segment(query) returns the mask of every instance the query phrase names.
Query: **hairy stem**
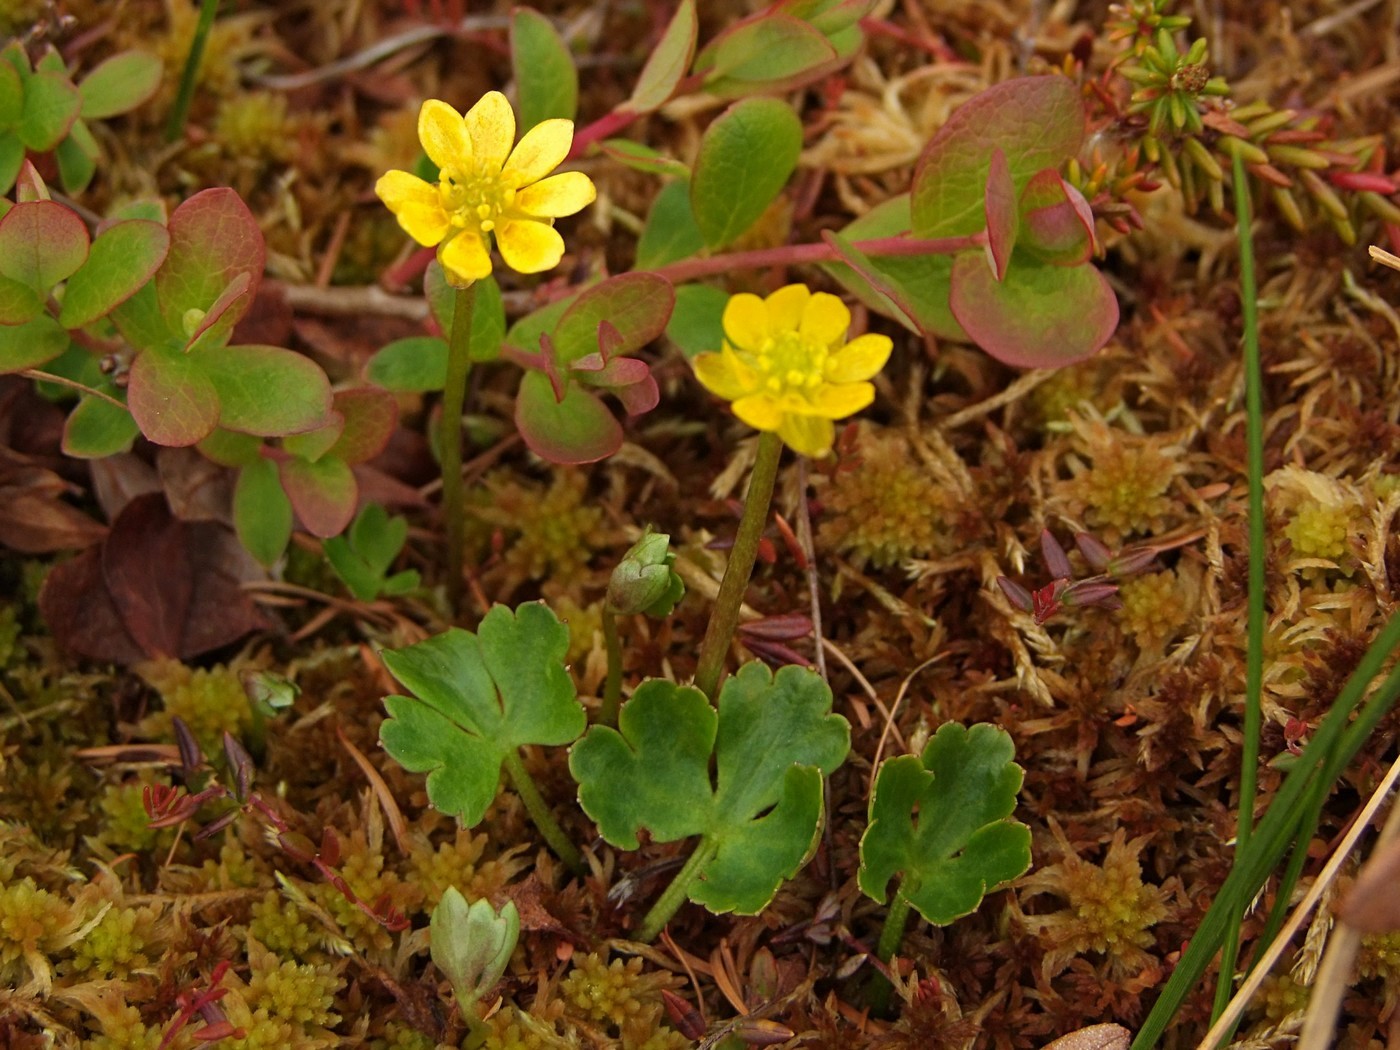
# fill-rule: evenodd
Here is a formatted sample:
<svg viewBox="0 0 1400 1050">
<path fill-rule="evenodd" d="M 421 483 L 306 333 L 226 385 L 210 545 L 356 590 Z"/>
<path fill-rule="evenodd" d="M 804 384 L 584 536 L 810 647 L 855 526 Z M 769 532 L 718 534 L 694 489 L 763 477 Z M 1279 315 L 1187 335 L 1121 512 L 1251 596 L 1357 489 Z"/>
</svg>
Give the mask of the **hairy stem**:
<svg viewBox="0 0 1400 1050">
<path fill-rule="evenodd" d="M 536 783 L 524 766 L 517 750 L 511 749 L 506 754 L 504 764 L 513 786 L 525 807 L 529 816 L 551 849 L 575 874 L 584 875 L 587 870 L 581 854 L 554 818 L 538 789 Z"/>
<path fill-rule="evenodd" d="M 446 589 L 448 604 L 453 616 L 459 614 L 463 589 L 463 556 L 465 524 L 464 494 L 462 476 L 462 422 L 471 363 L 470 354 L 471 334 L 476 294 L 475 284 L 456 289 L 440 428 L 441 445 L 440 456 L 443 483 L 442 506 L 445 528 L 446 558 Z"/>
<path fill-rule="evenodd" d="M 636 939 L 643 943 L 650 943 L 657 936 L 688 898 L 688 890 L 702 868 L 711 861 L 717 852 L 717 847 L 709 842 L 708 838 L 702 838 L 698 846 L 644 918 L 636 933 Z"/>
<path fill-rule="evenodd" d="M 745 502 L 744 510 L 719 591 L 701 646 L 695 676 L 695 686 L 713 700 L 723 670 L 724 660 L 738 623 L 740 609 L 751 575 L 763 529 L 766 522 L 782 450 L 782 441 L 775 432 L 765 432 L 760 435 L 757 453 Z"/>
<path fill-rule="evenodd" d="M 621 696 L 622 656 L 617 627 L 617 616 L 610 610 L 605 608 L 602 614 L 602 623 L 608 662 L 600 718 L 601 725 L 616 726 Z"/>
<path fill-rule="evenodd" d="M 877 947 L 877 957 L 883 962 L 888 963 L 894 956 L 902 940 L 910 916 L 911 906 L 907 898 L 897 889 L 893 896 L 885 921 L 882 927 Z"/>
</svg>

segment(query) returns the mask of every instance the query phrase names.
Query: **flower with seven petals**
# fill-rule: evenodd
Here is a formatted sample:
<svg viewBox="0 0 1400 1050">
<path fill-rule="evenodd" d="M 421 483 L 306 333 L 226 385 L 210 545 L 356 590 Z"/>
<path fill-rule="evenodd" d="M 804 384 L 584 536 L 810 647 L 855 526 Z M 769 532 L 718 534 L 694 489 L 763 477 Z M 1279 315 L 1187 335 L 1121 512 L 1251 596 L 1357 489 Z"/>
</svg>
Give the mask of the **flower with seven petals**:
<svg viewBox="0 0 1400 1050">
<path fill-rule="evenodd" d="M 730 401 L 736 416 L 760 431 L 775 431 L 790 448 L 809 456 L 824 455 L 833 447 L 835 420 L 851 415 L 872 403 L 875 388 L 867 381 L 880 371 L 891 353 L 892 341 L 884 335 L 867 334 L 845 343 L 852 315 L 840 298 L 824 292 L 811 293 L 805 285 L 795 284 L 781 288 L 764 299 L 746 292 L 730 297 L 722 318 L 726 338 L 720 351 L 698 354 L 693 363 L 698 380 L 710 391 Z"/>
<path fill-rule="evenodd" d="M 428 99 L 419 111 L 418 134 L 426 154 L 441 171 L 436 185 L 405 171 L 389 171 L 377 181 L 375 190 L 407 233 L 424 246 L 438 246 L 437 257 L 452 284 L 462 286 L 492 273 L 490 247 L 492 234 L 507 266 L 521 273 L 537 273 L 557 266 L 565 246 L 552 221 L 575 213 L 596 199 L 596 190 L 589 178 L 579 171 L 545 177 L 566 158 L 572 143 L 573 122 L 561 119 L 546 120 L 529 130 L 514 147 L 515 116 L 506 96 L 492 90 L 481 98 L 464 117 L 444 101 Z"/>
</svg>

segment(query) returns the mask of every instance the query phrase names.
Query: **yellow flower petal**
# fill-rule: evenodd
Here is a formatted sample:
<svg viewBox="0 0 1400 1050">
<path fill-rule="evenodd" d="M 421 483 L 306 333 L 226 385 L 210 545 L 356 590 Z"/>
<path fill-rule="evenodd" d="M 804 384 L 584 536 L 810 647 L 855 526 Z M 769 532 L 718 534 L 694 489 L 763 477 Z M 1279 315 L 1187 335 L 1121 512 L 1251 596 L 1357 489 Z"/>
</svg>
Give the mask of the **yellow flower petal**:
<svg viewBox="0 0 1400 1050">
<path fill-rule="evenodd" d="M 816 414 L 832 420 L 846 417 L 868 406 L 874 399 L 875 391 L 872 384 L 864 382 L 841 384 L 828 384 L 821 387 L 814 394 L 811 404 Z"/>
<path fill-rule="evenodd" d="M 529 130 L 510 155 L 503 172 L 509 176 L 516 187 L 526 186 L 541 180 L 563 162 L 572 144 L 573 132 L 573 122 L 565 119 L 550 119 L 542 122 Z"/>
<path fill-rule="evenodd" d="M 548 223 L 522 219 L 506 222 L 496 230 L 497 243 L 506 264 L 519 273 L 535 273 L 550 269 L 558 264 L 564 252 L 564 243 L 561 236 Z"/>
<path fill-rule="evenodd" d="M 882 369 L 892 351 L 892 341 L 886 336 L 875 334 L 866 334 L 855 339 L 828 358 L 824 367 L 825 378 L 831 383 L 851 383 L 870 379 Z"/>
<path fill-rule="evenodd" d="M 769 335 L 768 316 L 762 300 L 750 293 L 740 293 L 730 297 L 723 312 L 722 327 L 730 342 L 736 347 L 743 350 L 757 351 Z"/>
<path fill-rule="evenodd" d="M 819 346 L 830 347 L 844 339 L 851 323 L 850 311 L 838 297 L 824 292 L 819 292 L 812 295 L 803 309 L 800 325 L 800 332 L 803 337 Z"/>
<path fill-rule="evenodd" d="M 817 416 L 790 415 L 785 416 L 777 431 L 780 437 L 790 448 L 801 454 L 818 458 L 828 453 L 833 445 L 835 432 L 833 423 L 828 419 Z"/>
<path fill-rule="evenodd" d="M 470 167 L 473 154 L 473 145 L 462 117 L 453 107 L 440 100 L 429 99 L 421 106 L 418 123 L 418 136 L 425 151 L 434 164 L 446 172 L 461 172 Z"/>
<path fill-rule="evenodd" d="M 464 230 L 439 247 L 437 256 L 451 283 L 461 286 L 490 275 L 492 268 L 489 250 L 475 230 Z"/>
<path fill-rule="evenodd" d="M 450 228 L 450 218 L 442 206 L 437 187 L 407 172 L 394 170 L 386 173 L 375 184 L 376 193 L 396 217 L 402 228 L 419 243 L 428 246 L 437 244 Z"/>
<path fill-rule="evenodd" d="M 484 95 L 466 114 L 465 125 L 482 171 L 494 173 L 500 171 L 511 149 L 515 135 L 515 117 L 509 102 L 504 95 L 497 91 L 491 91 Z"/>
<path fill-rule="evenodd" d="M 532 216 L 549 217 L 560 217 L 574 214 L 596 199 L 596 190 L 589 177 L 580 172 L 566 172 L 534 183 L 518 193 L 514 202 L 514 209 Z"/>
<path fill-rule="evenodd" d="M 777 430 L 786 418 L 778 401 L 766 394 L 756 394 L 737 399 L 732 403 L 732 408 L 736 415 L 744 422 L 758 430 L 769 431 Z"/>
<path fill-rule="evenodd" d="M 769 334 L 775 334 L 782 332 L 798 332 L 802 317 L 811 295 L 806 285 L 800 284 L 792 284 L 779 289 L 768 296 L 764 301 L 767 313 Z"/>
<path fill-rule="evenodd" d="M 701 353 L 692 362 L 697 378 L 706 389 L 726 400 L 733 401 L 752 393 L 757 385 L 757 378 L 752 370 L 747 366 L 726 346 L 722 351 Z"/>
</svg>

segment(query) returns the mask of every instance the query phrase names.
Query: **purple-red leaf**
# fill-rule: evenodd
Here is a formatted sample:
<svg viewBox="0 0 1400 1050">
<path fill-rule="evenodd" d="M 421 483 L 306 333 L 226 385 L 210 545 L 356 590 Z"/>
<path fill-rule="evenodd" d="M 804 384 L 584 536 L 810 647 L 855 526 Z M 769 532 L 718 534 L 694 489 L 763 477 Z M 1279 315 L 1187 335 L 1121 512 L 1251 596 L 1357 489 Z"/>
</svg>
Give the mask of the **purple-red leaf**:
<svg viewBox="0 0 1400 1050">
<path fill-rule="evenodd" d="M 551 462 L 563 464 L 579 464 L 593 462 L 614 454 L 623 442 L 622 427 L 599 399 L 575 383 L 568 385 L 562 400 L 557 400 L 547 377 L 540 371 L 530 370 L 523 375 L 517 400 L 515 417 L 518 430 L 532 451 Z"/>
<path fill-rule="evenodd" d="M 1033 176 L 1022 192 L 1019 203 L 1022 228 L 1021 246 L 1043 260 L 1060 266 L 1072 266 L 1087 262 L 1094 250 L 1094 220 L 1091 208 L 1080 192 L 1052 169 L 1045 169 Z"/>
<path fill-rule="evenodd" d="M 57 284 L 75 273 L 88 257 L 89 238 L 86 226 L 76 213 L 51 199 L 17 203 L 0 220 L 0 273 L 27 286 L 40 295 L 46 295 Z"/>
<path fill-rule="evenodd" d="M 248 274 L 246 293 L 222 315 L 230 325 L 236 323 L 251 303 L 262 275 L 265 259 L 264 240 L 255 218 L 236 192 L 229 188 L 211 188 L 193 195 L 176 208 L 169 220 L 170 245 L 168 255 L 155 280 L 162 314 L 173 331 L 186 332 L 186 315 L 189 310 L 209 311 L 231 283 L 242 274 Z"/>
<path fill-rule="evenodd" d="M 352 466 L 374 458 L 382 451 L 392 435 L 398 419 L 397 402 L 392 394 L 380 388 L 368 386 L 337 391 L 334 396 L 334 410 L 344 416 L 344 425 L 340 438 L 329 452 Z"/>
<path fill-rule="evenodd" d="M 1017 238 L 1019 222 L 1015 189 L 1005 153 L 1001 148 L 996 148 L 992 155 L 985 189 L 984 208 L 986 225 L 988 261 L 997 280 L 1004 279 Z"/>
<path fill-rule="evenodd" d="M 283 487 L 297 515 L 312 534 L 324 538 L 340 534 L 353 518 L 358 494 L 358 488 L 353 473 L 342 459 L 326 456 L 314 462 L 294 457 L 283 460 L 278 466 Z"/>
<path fill-rule="evenodd" d="M 219 394 L 198 361 L 171 347 L 155 345 L 136 356 L 128 377 L 127 405 L 144 435 L 155 444 L 175 446 L 193 445 L 208 435 L 219 421 Z"/>
<path fill-rule="evenodd" d="M 616 340 L 610 338 L 609 356 L 634 352 L 663 333 L 674 306 L 674 291 L 667 280 L 649 273 L 629 273 L 609 279 L 584 291 L 561 317 L 552 334 L 558 362 L 567 364 L 599 349 L 599 325 L 605 321 L 616 330 Z"/>
</svg>

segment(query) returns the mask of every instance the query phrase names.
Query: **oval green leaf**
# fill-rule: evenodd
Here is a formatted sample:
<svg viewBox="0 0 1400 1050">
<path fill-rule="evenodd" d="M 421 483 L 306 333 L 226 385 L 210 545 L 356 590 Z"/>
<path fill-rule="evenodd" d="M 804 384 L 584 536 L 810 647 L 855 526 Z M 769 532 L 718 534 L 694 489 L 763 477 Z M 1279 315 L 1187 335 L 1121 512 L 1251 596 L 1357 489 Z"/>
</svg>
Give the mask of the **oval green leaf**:
<svg viewBox="0 0 1400 1050">
<path fill-rule="evenodd" d="M 442 390 L 445 385 L 448 351 L 447 343 L 443 339 L 429 336 L 415 336 L 397 340 L 386 345 L 373 355 L 367 363 L 365 375 L 369 381 L 390 391 L 419 393 Z"/>
<path fill-rule="evenodd" d="M 193 355 L 200 362 L 219 399 L 219 424 L 227 429 L 266 437 L 287 435 L 307 431 L 325 424 L 332 400 L 328 378 L 319 366 L 309 358 L 289 350 L 268 346 L 235 346 Z"/>
<path fill-rule="evenodd" d="M 332 408 L 343 417 L 344 423 L 341 435 L 329 453 L 352 465 L 372 459 L 382 451 L 392 435 L 398 420 L 397 401 L 387 390 L 367 386 L 336 391 Z"/>
<path fill-rule="evenodd" d="M 82 266 L 89 254 L 89 237 L 86 226 L 75 212 L 52 200 L 38 200 L 16 204 L 0 220 L 0 274 L 23 283 L 45 298 L 53 287 L 70 276 Z"/>
<path fill-rule="evenodd" d="M 265 258 L 264 240 L 255 218 L 235 190 L 224 188 L 202 190 L 179 205 L 171 215 L 168 226 L 170 238 L 168 255 L 155 280 L 160 309 L 172 331 L 186 332 L 186 316 L 189 310 L 211 311 L 222 294 L 239 276 L 247 276 L 246 292 L 222 316 L 231 327 L 250 306 L 262 276 Z"/>
<path fill-rule="evenodd" d="M 243 547 L 264 566 L 271 566 L 281 557 L 291 536 L 293 521 L 292 505 L 283 490 L 277 465 L 269 459 L 257 457 L 240 470 L 233 497 L 233 516 L 236 532 Z"/>
<path fill-rule="evenodd" d="M 610 278 L 585 290 L 565 312 L 552 334 L 557 361 L 562 365 L 599 350 L 599 326 L 605 322 L 612 326 L 618 338 L 610 348 L 610 355 L 625 355 L 635 351 L 663 333 L 674 305 L 674 292 L 669 282 L 655 274 L 635 272 Z"/>
<path fill-rule="evenodd" d="M 186 446 L 195 444 L 212 432 L 219 419 L 219 394 L 199 362 L 173 347 L 154 344 L 135 358 L 128 377 L 128 406 L 143 435 L 156 444 L 171 446 Z"/>
<path fill-rule="evenodd" d="M 615 453 L 623 441 L 622 428 L 612 414 L 596 396 L 576 384 L 567 386 L 563 401 L 556 400 L 550 380 L 541 371 L 529 370 L 524 373 L 516 402 L 515 420 L 518 430 L 529 448 L 544 459 L 560 464 L 581 464 L 595 462 Z"/>
<path fill-rule="evenodd" d="M 802 123 L 789 105 L 773 98 L 749 98 L 735 104 L 709 125 L 702 139 L 690 188 L 691 203 L 696 221 L 708 247 L 719 248 L 729 243 L 750 228 L 781 191 L 795 167 L 802 144 Z"/>
<path fill-rule="evenodd" d="M 530 8 L 520 7 L 513 12 L 510 34 L 512 65 L 516 77 L 520 126 L 527 130 L 548 119 L 556 118 L 573 120 L 577 112 L 578 94 L 578 75 L 571 52 L 548 18 Z"/>
<path fill-rule="evenodd" d="M 288 458 L 279 464 L 278 470 L 282 486 L 296 513 L 309 532 L 321 538 L 339 535 L 352 520 L 358 495 L 358 486 L 349 466 L 336 457 L 323 457 L 314 462 L 299 458 Z"/>
<path fill-rule="evenodd" d="M 81 102 L 78 90 L 63 74 L 51 71 L 33 73 L 25 82 L 23 111 L 18 127 L 20 139 L 30 151 L 44 153 L 54 149 L 67 134 L 79 114 Z"/>
<path fill-rule="evenodd" d="M 25 323 L 16 325 L 0 325 L 0 374 L 13 373 L 38 366 L 62 354 L 69 344 L 68 333 L 48 315 L 40 315 Z"/>
<path fill-rule="evenodd" d="M 691 205 L 689 180 L 677 180 L 664 185 L 654 199 L 638 242 L 636 262 L 637 269 L 654 269 L 697 254 L 704 248 L 705 240 L 697 225 Z"/>
<path fill-rule="evenodd" d="M 54 155 L 58 166 L 60 179 L 66 191 L 70 194 L 79 193 L 87 187 L 95 173 L 100 150 L 87 125 L 81 118 L 73 123 L 69 135 L 55 148 Z"/>
<path fill-rule="evenodd" d="M 729 297 L 722 289 L 706 284 L 688 284 L 676 289 L 676 303 L 665 332 L 688 359 L 702 352 L 719 350 L 724 338 L 722 319 Z"/>
<path fill-rule="evenodd" d="M 137 292 L 158 270 L 169 248 L 169 234 L 162 224 L 145 220 L 128 220 L 108 226 L 93 242 L 86 261 L 70 279 L 65 290 L 59 322 L 68 328 L 80 328 L 106 315 Z"/>
<path fill-rule="evenodd" d="M 98 459 L 128 451 L 139 433 L 135 420 L 129 411 L 100 398 L 84 396 L 66 419 L 61 446 L 65 454 L 77 458 Z"/>
<path fill-rule="evenodd" d="M 670 99 L 689 66 L 695 50 L 698 24 L 694 0 L 682 0 L 661 38 L 647 60 L 627 104 L 627 108 L 639 114 L 652 112 Z"/>
<path fill-rule="evenodd" d="M 114 55 L 102 62 L 85 77 L 78 88 L 82 101 L 81 115 L 87 119 L 101 119 L 127 112 L 151 97 L 158 90 L 163 74 L 163 64 L 157 56 L 147 52 L 132 50 Z"/>
</svg>

